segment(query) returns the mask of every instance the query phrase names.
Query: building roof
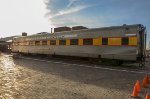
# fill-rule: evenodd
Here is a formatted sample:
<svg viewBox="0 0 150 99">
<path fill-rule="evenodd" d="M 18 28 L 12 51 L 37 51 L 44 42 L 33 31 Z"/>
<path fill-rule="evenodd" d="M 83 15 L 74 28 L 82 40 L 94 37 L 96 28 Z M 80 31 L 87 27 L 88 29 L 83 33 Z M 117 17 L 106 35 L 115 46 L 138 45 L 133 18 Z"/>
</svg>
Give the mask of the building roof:
<svg viewBox="0 0 150 99">
<path fill-rule="evenodd" d="M 0 42 L 7 42 L 11 40 L 15 37 L 19 37 L 17 36 L 9 36 L 11 37 L 0 38 Z"/>
</svg>

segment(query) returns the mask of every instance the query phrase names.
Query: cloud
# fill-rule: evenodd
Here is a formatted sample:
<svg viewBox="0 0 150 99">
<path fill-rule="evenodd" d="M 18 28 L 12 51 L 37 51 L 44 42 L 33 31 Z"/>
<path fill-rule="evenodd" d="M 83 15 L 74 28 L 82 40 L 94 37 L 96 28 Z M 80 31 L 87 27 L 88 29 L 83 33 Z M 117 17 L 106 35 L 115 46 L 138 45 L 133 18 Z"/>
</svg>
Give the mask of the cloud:
<svg viewBox="0 0 150 99">
<path fill-rule="evenodd" d="M 69 4 L 66 6 L 68 7 L 72 6 L 77 2 L 80 0 L 69 0 Z"/>
<path fill-rule="evenodd" d="M 56 1 L 59 1 L 57 2 L 61 3 L 61 1 L 57 0 L 54 2 L 54 0 L 47 0 L 45 4 L 47 5 L 47 9 L 50 11 L 46 14 L 46 16 L 49 20 L 52 23 L 50 24 L 56 26 L 54 27 L 63 26 L 71 26 L 82 25 L 88 27 L 98 27 L 109 26 L 108 23 L 108 19 L 113 18 L 114 21 L 115 17 L 116 16 L 93 16 L 91 11 L 89 16 L 88 14 L 88 16 L 78 12 L 81 12 L 79 11 L 86 10 L 88 8 L 96 7 L 99 4 L 87 3 L 86 5 L 85 0 L 67 0 L 68 2 L 63 7 L 59 7 L 62 5 L 58 4 L 58 6 Z M 117 18 L 118 20 L 118 17 Z"/>
<path fill-rule="evenodd" d="M 50 16 L 50 18 L 55 18 L 53 17 L 61 16 L 66 14 L 70 14 L 73 13 L 78 12 L 88 7 L 89 6 L 81 5 L 80 6 L 70 7 L 68 9 L 68 7 L 64 9 L 59 11 L 59 12 L 55 14 Z"/>
<path fill-rule="evenodd" d="M 57 2 L 61 2 L 60 0 L 56 0 L 54 3 L 54 0 L 46 0 L 45 3 L 47 7 L 46 7 L 48 10 L 48 14 L 47 12 L 45 16 L 50 20 L 48 21 L 51 21 L 53 25 L 57 26 L 66 25 L 76 24 L 78 23 L 74 21 L 75 17 L 72 16 L 74 15 L 78 17 L 78 18 L 81 17 L 83 17 L 77 12 L 79 12 L 85 9 L 93 6 L 94 5 L 85 4 L 80 0 L 67 0 L 66 6 L 65 4 L 64 6 L 60 8 L 61 4 L 58 4 L 57 6 Z M 61 21 L 58 21 L 59 20 Z"/>
<path fill-rule="evenodd" d="M 68 4 L 63 8 L 62 7 L 59 11 L 57 7 L 55 7 L 55 9 L 52 8 L 52 6 L 57 6 L 58 5 L 53 5 L 53 0 L 46 0 L 45 3 L 47 7 L 48 11 L 49 10 L 47 14 L 46 12 L 46 16 L 50 18 L 55 18 L 53 17 L 61 16 L 67 14 L 75 13 L 87 8 L 91 6 L 89 5 L 81 4 L 83 3 L 79 0 L 68 0 Z M 60 2 L 62 1 L 57 0 Z"/>
<path fill-rule="evenodd" d="M 104 19 L 107 17 L 100 17 L 98 18 L 94 16 L 92 17 L 87 17 L 75 14 L 68 14 L 70 15 L 65 15 L 56 17 L 51 19 L 52 24 L 57 27 L 64 26 L 71 26 L 69 27 L 76 26 L 85 26 L 89 28 L 93 28 L 100 27 L 109 26 L 109 23 Z"/>
</svg>

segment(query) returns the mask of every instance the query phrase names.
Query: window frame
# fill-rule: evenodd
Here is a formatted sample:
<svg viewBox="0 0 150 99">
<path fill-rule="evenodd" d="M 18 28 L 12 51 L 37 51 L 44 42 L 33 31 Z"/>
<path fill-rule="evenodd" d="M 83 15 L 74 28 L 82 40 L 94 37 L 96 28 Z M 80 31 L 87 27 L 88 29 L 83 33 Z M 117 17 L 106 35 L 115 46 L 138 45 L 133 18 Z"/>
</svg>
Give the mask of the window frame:
<svg viewBox="0 0 150 99">
<path fill-rule="evenodd" d="M 43 40 L 42 43 L 42 45 L 47 45 L 47 40 Z"/>
<path fill-rule="evenodd" d="M 56 40 L 50 40 L 50 45 L 56 45 Z"/>
<path fill-rule="evenodd" d="M 70 39 L 70 45 L 78 45 L 79 44 L 79 40 L 77 39 Z"/>
<path fill-rule="evenodd" d="M 122 45 L 129 45 L 129 37 L 122 37 L 121 42 Z M 126 40 L 128 41 L 125 41 Z"/>
<path fill-rule="evenodd" d="M 93 38 L 83 38 L 83 45 L 93 45 Z"/>
<path fill-rule="evenodd" d="M 39 46 L 40 45 L 40 41 L 35 41 L 35 46 Z M 37 42 L 38 42 L 38 43 L 37 44 Z"/>
<path fill-rule="evenodd" d="M 104 38 L 102 38 L 102 45 L 108 45 L 108 38 L 106 37 Z"/>
<path fill-rule="evenodd" d="M 64 39 L 60 40 L 59 41 L 59 45 L 66 45 L 66 40 Z"/>
</svg>

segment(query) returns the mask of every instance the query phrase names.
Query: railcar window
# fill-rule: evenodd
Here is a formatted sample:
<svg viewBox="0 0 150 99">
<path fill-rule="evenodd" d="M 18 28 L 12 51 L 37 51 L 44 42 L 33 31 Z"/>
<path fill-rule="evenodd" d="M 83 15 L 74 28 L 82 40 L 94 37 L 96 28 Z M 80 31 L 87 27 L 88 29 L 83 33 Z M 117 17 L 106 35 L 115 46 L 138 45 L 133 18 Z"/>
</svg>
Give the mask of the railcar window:
<svg viewBox="0 0 150 99">
<path fill-rule="evenodd" d="M 23 47 L 26 43 L 27 42 L 22 42 Z"/>
<path fill-rule="evenodd" d="M 26 42 L 22 42 L 23 47 L 25 44 L 26 46 Z"/>
<path fill-rule="evenodd" d="M 47 41 L 42 41 L 42 45 L 47 45 Z"/>
<path fill-rule="evenodd" d="M 25 44 L 25 42 L 21 42 L 22 44 L 20 45 L 24 46 Z"/>
<path fill-rule="evenodd" d="M 16 42 L 14 42 L 13 45 L 16 46 L 19 44 Z"/>
<path fill-rule="evenodd" d="M 21 44 L 21 42 L 18 42 L 19 47 Z"/>
<path fill-rule="evenodd" d="M 56 40 L 50 40 L 50 45 L 56 45 Z"/>
<path fill-rule="evenodd" d="M 15 45 L 14 41 L 12 44 L 13 45 Z"/>
<path fill-rule="evenodd" d="M 26 40 L 24 45 L 29 45 L 29 44 Z"/>
<path fill-rule="evenodd" d="M 16 44 L 14 41 L 13 43 L 14 47 Z"/>
<path fill-rule="evenodd" d="M 78 39 L 71 39 L 70 41 L 70 45 L 78 45 Z"/>
<path fill-rule="evenodd" d="M 123 37 L 122 40 L 122 45 L 128 45 L 129 41 L 129 38 L 127 37 Z"/>
<path fill-rule="evenodd" d="M 92 45 L 93 43 L 93 39 L 91 38 L 87 38 L 89 39 L 83 39 L 83 45 Z"/>
<path fill-rule="evenodd" d="M 66 45 L 66 40 L 60 40 L 59 43 L 61 45 Z"/>
<path fill-rule="evenodd" d="M 108 45 L 108 38 L 102 38 L 102 45 Z"/>
<path fill-rule="evenodd" d="M 24 42 L 20 42 L 19 44 L 20 46 L 24 45 Z"/>
<path fill-rule="evenodd" d="M 34 43 L 35 42 L 31 41 L 30 40 L 29 45 L 34 45 Z"/>
<path fill-rule="evenodd" d="M 19 45 L 19 42 L 16 42 L 16 45 Z"/>
<path fill-rule="evenodd" d="M 40 41 L 35 41 L 35 45 L 40 45 Z"/>
</svg>

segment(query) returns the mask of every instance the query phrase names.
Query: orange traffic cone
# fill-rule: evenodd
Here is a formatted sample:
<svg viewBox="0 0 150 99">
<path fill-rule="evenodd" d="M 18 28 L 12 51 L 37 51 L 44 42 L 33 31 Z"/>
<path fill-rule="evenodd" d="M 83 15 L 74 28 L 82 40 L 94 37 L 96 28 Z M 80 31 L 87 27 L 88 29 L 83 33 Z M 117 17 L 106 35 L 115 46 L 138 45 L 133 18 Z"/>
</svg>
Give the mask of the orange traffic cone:
<svg viewBox="0 0 150 99">
<path fill-rule="evenodd" d="M 145 89 L 147 86 L 147 77 L 145 76 L 142 83 L 142 85 Z"/>
<path fill-rule="evenodd" d="M 133 92 L 131 96 L 135 98 L 136 97 L 138 96 L 137 86 L 135 84 Z"/>
<path fill-rule="evenodd" d="M 140 92 L 140 84 L 139 80 L 137 80 L 135 86 L 137 87 L 137 91 Z"/>
<path fill-rule="evenodd" d="M 145 99 L 150 99 L 150 94 L 148 93 L 147 92 Z"/>
</svg>

